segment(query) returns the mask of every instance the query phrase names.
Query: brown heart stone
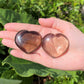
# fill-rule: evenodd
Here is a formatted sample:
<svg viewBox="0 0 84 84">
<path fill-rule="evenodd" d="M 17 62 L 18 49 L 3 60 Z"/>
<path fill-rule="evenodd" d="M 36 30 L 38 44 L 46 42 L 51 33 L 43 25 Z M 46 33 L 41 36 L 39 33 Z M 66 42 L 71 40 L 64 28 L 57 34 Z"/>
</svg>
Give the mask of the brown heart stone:
<svg viewBox="0 0 84 84">
<path fill-rule="evenodd" d="M 45 51 L 51 56 L 53 57 L 57 57 L 62 55 L 68 50 L 69 46 L 69 42 L 68 38 L 64 35 L 60 33 L 59 33 L 55 35 L 50 33 L 51 34 L 47 34 L 46 37 L 45 35 L 42 41 L 42 46 Z"/>
<path fill-rule="evenodd" d="M 15 37 L 15 42 L 18 47 L 23 51 L 26 53 L 31 53 L 35 51 L 37 49 L 38 49 L 41 44 L 42 38 L 40 34 L 38 32 L 32 31 L 30 31 L 22 30 L 18 32 Z"/>
</svg>

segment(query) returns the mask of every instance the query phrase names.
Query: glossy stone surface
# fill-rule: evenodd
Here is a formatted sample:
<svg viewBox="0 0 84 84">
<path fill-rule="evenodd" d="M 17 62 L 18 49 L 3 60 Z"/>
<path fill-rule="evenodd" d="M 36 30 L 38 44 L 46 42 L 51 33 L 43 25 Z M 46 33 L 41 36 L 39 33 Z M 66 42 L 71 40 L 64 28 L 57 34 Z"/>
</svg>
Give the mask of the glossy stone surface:
<svg viewBox="0 0 84 84">
<path fill-rule="evenodd" d="M 50 33 L 51 34 L 48 34 L 44 37 L 42 41 L 42 45 L 43 49 L 47 52 L 47 54 L 53 57 L 58 57 L 62 55 L 68 50 L 69 46 L 69 42 L 68 38 L 64 35 L 60 33 L 59 33 L 55 35 Z"/>
<path fill-rule="evenodd" d="M 42 38 L 40 34 L 38 32 L 32 31 L 30 31 L 22 30 L 18 32 L 15 37 L 15 42 L 18 47 L 23 51 L 26 53 L 31 53 L 35 51 L 37 49 L 38 49 L 41 44 Z"/>
</svg>

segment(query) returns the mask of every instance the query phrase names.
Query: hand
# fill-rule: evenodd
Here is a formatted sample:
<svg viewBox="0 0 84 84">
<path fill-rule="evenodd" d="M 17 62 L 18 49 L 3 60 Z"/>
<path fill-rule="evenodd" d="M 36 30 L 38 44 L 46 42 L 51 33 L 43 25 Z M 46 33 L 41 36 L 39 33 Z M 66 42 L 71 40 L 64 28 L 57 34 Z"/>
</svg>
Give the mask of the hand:
<svg viewBox="0 0 84 84">
<path fill-rule="evenodd" d="M 50 18 L 44 19 L 40 18 L 39 21 L 40 25 L 29 24 L 19 23 L 9 23 L 5 25 L 5 29 L 8 31 L 0 31 L 0 38 L 3 38 L 2 42 L 3 44 L 4 45 L 8 47 L 13 48 L 13 49 L 10 53 L 14 56 L 20 58 L 32 61 L 38 63 L 39 63 L 47 67 L 56 69 L 65 70 L 84 70 L 84 45 L 83 47 L 84 43 L 84 34 L 80 31 L 72 24 L 68 22 L 55 18 Z M 27 54 L 20 50 L 16 45 L 14 40 L 15 36 L 18 31 L 25 29 L 31 31 L 35 31 L 39 32 L 42 36 L 43 38 L 46 34 L 51 33 L 55 34 L 59 32 L 62 33 L 67 36 L 70 42 L 69 50 L 63 55 L 57 58 L 54 58 L 50 56 L 44 51 L 42 47 L 41 47 L 33 54 Z"/>
</svg>

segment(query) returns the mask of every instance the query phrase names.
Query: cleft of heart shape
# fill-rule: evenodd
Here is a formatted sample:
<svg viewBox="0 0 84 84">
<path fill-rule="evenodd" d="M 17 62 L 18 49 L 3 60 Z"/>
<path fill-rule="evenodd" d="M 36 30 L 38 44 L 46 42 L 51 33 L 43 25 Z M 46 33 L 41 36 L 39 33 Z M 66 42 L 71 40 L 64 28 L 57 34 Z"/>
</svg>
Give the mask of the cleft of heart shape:
<svg viewBox="0 0 84 84">
<path fill-rule="evenodd" d="M 49 55 L 53 57 L 58 57 L 62 55 L 68 50 L 69 46 L 69 42 L 68 38 L 64 35 L 60 33 L 59 33 L 55 35 L 51 33 L 50 33 L 46 35 L 42 38 L 42 37 L 38 32 L 34 31 L 33 31 L 22 30 L 18 32 L 15 37 L 15 42 L 18 47 L 23 51 L 24 51 L 24 52 L 29 54 L 34 52 L 36 50 L 42 45 L 43 48 L 45 52 Z"/>
</svg>

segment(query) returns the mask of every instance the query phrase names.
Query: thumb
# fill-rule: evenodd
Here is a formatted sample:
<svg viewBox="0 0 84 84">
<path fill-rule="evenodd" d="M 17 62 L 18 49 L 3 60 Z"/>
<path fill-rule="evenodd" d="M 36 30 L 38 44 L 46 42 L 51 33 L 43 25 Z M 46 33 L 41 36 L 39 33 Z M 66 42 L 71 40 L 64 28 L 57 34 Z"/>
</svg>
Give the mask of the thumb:
<svg viewBox="0 0 84 84">
<path fill-rule="evenodd" d="M 52 27 L 53 24 L 55 20 L 55 18 L 51 17 L 53 18 L 39 18 L 39 24 L 46 27 Z"/>
<path fill-rule="evenodd" d="M 39 24 L 46 27 L 51 28 L 52 28 L 56 29 L 62 33 L 68 33 L 71 28 L 72 28 L 74 27 L 70 27 L 74 25 L 68 22 L 57 18 L 52 17 L 50 18 L 39 18 Z"/>
</svg>

